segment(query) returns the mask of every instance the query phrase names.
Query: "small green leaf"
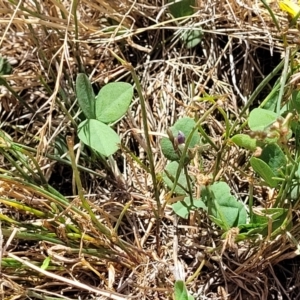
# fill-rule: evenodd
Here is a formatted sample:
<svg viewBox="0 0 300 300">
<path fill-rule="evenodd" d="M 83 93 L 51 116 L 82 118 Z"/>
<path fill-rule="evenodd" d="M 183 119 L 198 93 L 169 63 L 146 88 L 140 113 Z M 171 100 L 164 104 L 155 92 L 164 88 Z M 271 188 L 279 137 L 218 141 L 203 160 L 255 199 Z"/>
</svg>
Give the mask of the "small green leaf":
<svg viewBox="0 0 300 300">
<path fill-rule="evenodd" d="M 293 133 L 295 137 L 295 143 L 297 151 L 299 151 L 300 149 L 300 125 L 298 121 L 294 120 L 292 120 L 291 124 L 291 128 Z"/>
<path fill-rule="evenodd" d="M 293 181 L 293 184 L 291 186 L 288 196 L 289 199 L 294 200 L 298 200 L 300 196 L 300 183 L 299 181 Z M 296 182 L 296 184 L 294 184 L 294 182 Z"/>
<path fill-rule="evenodd" d="M 226 182 L 219 181 L 221 182 L 216 182 L 210 186 L 210 189 L 213 193 L 216 198 L 220 198 L 224 195 L 231 195 L 230 190 L 230 188 Z"/>
<path fill-rule="evenodd" d="M 108 126 L 97 120 L 89 119 L 84 121 L 79 125 L 78 134 L 79 137 L 82 142 L 97 151 L 102 155 L 107 157 L 115 153 L 119 149 L 118 144 L 120 144 L 120 139 L 116 132 Z"/>
<path fill-rule="evenodd" d="M 299 90 L 294 90 L 292 93 L 292 97 L 291 101 L 288 102 L 290 112 L 291 111 L 296 110 L 299 115 L 300 111 L 300 94 Z"/>
<path fill-rule="evenodd" d="M 289 209 L 281 208 L 268 208 L 266 209 L 261 209 L 258 215 L 258 212 L 254 213 L 252 217 L 252 222 L 258 224 L 262 227 L 259 233 L 264 236 L 268 235 L 270 228 L 271 230 L 272 236 L 276 235 L 281 229 L 280 227 L 282 226 L 282 231 L 284 228 L 284 222 L 286 226 L 290 225 L 288 221 Z M 271 228 L 268 227 L 271 225 Z"/>
<path fill-rule="evenodd" d="M 256 151 L 255 150 L 257 146 L 256 143 L 256 139 L 251 138 L 249 135 L 243 134 L 237 134 L 231 138 L 231 141 L 237 145 L 238 146 L 252 151 Z"/>
<path fill-rule="evenodd" d="M 83 112 L 87 119 L 94 119 L 95 117 L 95 95 L 92 87 L 90 82 L 88 78 L 85 74 L 81 73 L 77 75 L 76 82 L 76 93 L 79 105 Z"/>
<path fill-rule="evenodd" d="M 189 49 L 194 47 L 200 43 L 203 37 L 203 34 L 202 30 L 198 29 L 195 30 L 191 29 L 189 30 L 188 30 L 183 34 L 182 39 L 187 48 Z"/>
<path fill-rule="evenodd" d="M 172 203 L 172 208 L 175 213 L 179 216 L 184 219 L 187 219 L 191 211 L 196 209 L 197 208 L 201 208 L 205 210 L 206 212 L 207 208 L 202 199 L 194 199 L 193 201 L 193 205 L 191 205 L 190 197 L 185 197 L 183 201 L 179 201 L 173 204 Z"/>
<path fill-rule="evenodd" d="M 48 268 L 51 261 L 51 259 L 49 256 L 45 258 L 41 267 L 41 269 L 46 270 Z"/>
<path fill-rule="evenodd" d="M 260 159 L 255 157 L 253 157 L 250 159 L 250 163 L 255 172 L 257 172 L 270 187 L 275 187 L 278 185 L 278 181 L 272 178 L 276 176 L 275 175 L 274 173 L 267 163 Z"/>
<path fill-rule="evenodd" d="M 224 182 L 217 182 L 209 187 L 211 198 L 207 203 L 208 207 L 208 213 L 211 219 L 224 230 L 227 230 L 233 227 L 237 227 L 238 225 L 246 223 L 247 215 L 244 205 L 239 201 L 232 195 L 231 195 L 229 186 Z"/>
<path fill-rule="evenodd" d="M 173 16 L 173 17 L 178 18 L 191 15 L 194 13 L 195 1 L 196 0 L 180 0 L 175 2 L 175 0 L 168 0 L 168 3 L 170 3 L 169 8 L 170 11 Z"/>
<path fill-rule="evenodd" d="M 255 108 L 255 109 L 251 111 L 249 116 L 248 123 L 249 126 L 252 131 L 262 131 L 264 130 L 274 122 L 277 120 L 278 116 L 276 113 L 268 110 L 259 108 Z"/>
<path fill-rule="evenodd" d="M 270 94 L 268 97 L 269 98 L 268 100 L 264 105 L 263 107 L 260 107 L 270 111 L 275 111 L 277 106 L 278 101 L 279 91 L 274 92 L 271 96 Z"/>
<path fill-rule="evenodd" d="M 0 57 L 0 75 L 8 75 L 12 73 L 12 67 L 8 60 L 7 59 L 7 58 Z"/>
<path fill-rule="evenodd" d="M 170 163 L 166 166 L 165 171 L 162 176 L 162 177 L 164 181 L 171 190 L 173 186 L 174 177 L 175 179 L 177 171 L 177 170 L 179 166 L 178 162 L 175 161 Z M 175 188 L 174 193 L 178 194 L 179 195 L 184 195 L 188 192 L 186 192 L 187 188 L 186 178 L 183 171 L 181 171 L 177 184 L 177 185 Z"/>
<path fill-rule="evenodd" d="M 104 86 L 100 91 L 96 98 L 96 119 L 104 123 L 111 123 L 119 119 L 124 116 L 127 111 L 133 96 L 133 87 L 129 83 L 123 82 L 113 82 L 115 83 L 110 83 Z"/>
<path fill-rule="evenodd" d="M 176 280 L 174 287 L 174 296 L 175 300 L 194 300 L 194 297 L 189 294 L 186 287 L 185 283 L 181 280 Z"/>
<path fill-rule="evenodd" d="M 239 225 L 239 229 L 241 234 L 245 236 L 255 235 L 256 234 L 260 234 L 262 231 L 267 225 L 268 224 L 264 221 L 266 220 L 261 220 L 261 222 L 257 223 L 252 222 L 252 220 L 251 219 L 251 223 L 247 224 L 243 224 Z"/>
<path fill-rule="evenodd" d="M 252 222 L 258 224 L 262 225 L 266 225 L 268 223 L 269 219 L 275 220 L 279 218 L 283 213 L 287 212 L 287 209 L 281 208 L 270 208 L 264 209 L 264 208 L 259 210 L 259 214 L 257 210 L 256 211 L 255 210 L 252 218 Z"/>
<path fill-rule="evenodd" d="M 160 141 L 160 145 L 162 150 L 163 155 L 169 160 L 174 161 L 178 161 L 180 159 L 178 155 L 174 149 L 172 142 L 167 138 L 163 137 Z"/>
<path fill-rule="evenodd" d="M 259 158 L 268 164 L 268 165 L 276 176 L 280 176 L 281 171 L 286 167 L 287 161 L 284 153 L 278 145 L 279 144 L 269 144 L 264 148 L 260 157 Z"/>
</svg>

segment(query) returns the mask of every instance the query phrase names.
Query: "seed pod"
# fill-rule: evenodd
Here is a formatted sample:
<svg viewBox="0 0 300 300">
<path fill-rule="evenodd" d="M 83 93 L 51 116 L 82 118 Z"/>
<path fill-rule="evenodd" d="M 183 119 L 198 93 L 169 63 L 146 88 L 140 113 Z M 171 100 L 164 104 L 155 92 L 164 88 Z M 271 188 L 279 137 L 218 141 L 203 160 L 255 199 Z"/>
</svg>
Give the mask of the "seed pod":
<svg viewBox="0 0 300 300">
<path fill-rule="evenodd" d="M 167 129 L 167 134 L 169 138 L 172 143 L 173 145 L 174 143 L 174 137 L 172 132 L 170 128 Z"/>
</svg>

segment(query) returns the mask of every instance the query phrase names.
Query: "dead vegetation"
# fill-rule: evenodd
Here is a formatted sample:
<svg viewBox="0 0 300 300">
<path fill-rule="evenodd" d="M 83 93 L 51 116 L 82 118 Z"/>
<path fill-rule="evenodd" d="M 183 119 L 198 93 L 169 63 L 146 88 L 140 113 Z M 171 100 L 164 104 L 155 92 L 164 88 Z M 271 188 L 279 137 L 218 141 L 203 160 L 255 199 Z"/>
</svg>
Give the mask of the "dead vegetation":
<svg viewBox="0 0 300 300">
<path fill-rule="evenodd" d="M 186 280 L 189 291 L 198 299 L 298 299 L 298 256 L 293 239 L 299 240 L 298 224 L 292 228 L 291 235 L 281 234 L 274 239 L 235 242 L 233 231 L 224 238 L 203 212 L 195 213 L 187 222 L 177 219 L 169 205 L 163 205 L 159 224 L 155 218 L 156 203 L 154 199 L 151 177 L 139 162 L 147 162 L 140 104 L 137 94 L 127 115 L 116 127 L 124 145 L 116 156 L 116 163 L 92 160 L 87 149 L 83 154 L 76 138 L 77 118 L 79 114 L 74 85 L 77 72 L 84 72 L 89 75 L 96 91 L 109 81 L 131 81 L 130 72 L 113 57 L 114 53 L 133 65 L 139 76 L 147 101 L 148 123 L 156 171 L 159 175 L 165 168 L 166 160 L 161 154 L 159 143 L 160 137 L 181 115 L 200 117 L 209 108 L 194 99 L 207 95 L 221 100 L 226 113 L 236 118 L 259 84 L 279 63 L 286 46 L 295 47 L 299 40 L 298 29 L 289 29 L 287 15 L 279 10 L 277 1 L 268 1 L 269 8 L 276 14 L 279 29 L 261 1 L 197 1 L 194 15 L 173 21 L 168 12 L 168 5 L 162 1 L 83 1 L 70 5 L 69 1 L 1 1 L 0 3 L 1 56 L 8 58 L 13 67 L 13 74 L 3 76 L 9 85 L 1 86 L 0 103 L 1 129 L 14 143 L 14 148 L 1 136 L 1 198 L 2 266 L 1 281 L 2 299 L 171 299 L 174 281 L 179 278 Z M 250 182 L 244 169 L 249 153 L 230 148 L 224 157 L 217 177 L 228 182 L 235 194 L 246 200 Z M 66 157 L 68 149 L 65 141 L 68 134 L 75 139 L 74 151 L 77 157 L 86 199 L 97 219 L 92 219 L 78 197 L 70 161 Z M 183 29 L 201 26 L 204 34 L 201 44 L 188 50 L 180 39 Z M 203 169 L 189 170 L 197 175 L 199 187 L 211 172 L 218 153 L 211 149 L 203 153 Z M 204 125 L 208 135 L 221 145 L 224 126 L 217 113 L 208 117 Z M 258 201 L 265 201 L 272 191 L 256 186 L 254 181 L 254 194 Z M 159 180 L 160 201 L 165 204 L 167 190 Z M 107 236 L 100 231 L 98 221 L 108 229 Z M 12 162 L 25 159 L 28 168 Z M 257 105 L 264 98 L 261 92 L 253 104 Z M 271 84 L 262 92 L 267 94 L 272 88 Z M 21 146 L 23 157 L 16 152 Z M 58 192 L 50 189 L 52 185 Z"/>
</svg>

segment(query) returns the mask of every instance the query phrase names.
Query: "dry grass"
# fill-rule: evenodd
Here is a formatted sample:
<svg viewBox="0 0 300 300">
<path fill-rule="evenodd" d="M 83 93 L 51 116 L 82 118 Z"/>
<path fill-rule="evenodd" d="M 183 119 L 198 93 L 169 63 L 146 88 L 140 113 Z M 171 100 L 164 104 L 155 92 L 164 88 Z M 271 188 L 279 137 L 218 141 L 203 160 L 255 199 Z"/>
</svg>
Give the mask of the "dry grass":
<svg viewBox="0 0 300 300">
<path fill-rule="evenodd" d="M 300 274 L 296 268 L 289 274 L 282 268 L 287 280 L 281 283 L 275 266 L 285 259 L 297 257 L 294 245 L 283 233 L 274 240 L 246 241 L 235 244 L 230 236 L 224 241 L 205 215 L 194 214 L 187 223 L 176 219 L 168 205 L 162 213 L 160 227 L 157 228 L 153 212 L 156 208 L 150 174 L 129 153 L 133 153 L 145 164 L 145 151 L 141 110 L 138 98 L 134 99 L 128 114 L 117 126 L 124 145 L 132 152 L 123 149 L 116 157 L 118 163 L 110 169 L 86 156 L 80 157 L 77 162 L 81 167 L 85 196 L 95 215 L 111 232 L 107 235 L 100 232 L 96 221 L 92 220 L 78 198 L 70 164 L 65 158 L 67 152 L 65 136 L 76 132 L 78 109 L 74 92 L 74 81 L 78 72 L 86 71 L 97 89 L 108 81 L 131 80 L 130 73 L 111 56 L 112 51 L 132 64 L 139 75 L 147 101 L 148 121 L 156 170 L 158 174 L 164 170 L 166 162 L 160 151 L 159 138 L 182 115 L 198 116 L 208 109 L 209 104 L 200 104 L 196 99 L 207 94 L 222 99 L 227 115 L 238 116 L 242 107 L 262 79 L 273 70 L 287 44 L 293 46 L 299 39 L 298 30 L 288 28 L 288 18 L 278 7 L 276 1 L 268 2 L 278 21 L 280 32 L 276 27 L 267 9 L 259 1 L 198 1 L 194 15 L 183 20 L 171 20 L 163 1 L 79 1 L 75 16 L 69 1 L 30 1 L 10 2 L 1 0 L 0 5 L 0 55 L 8 58 L 13 66 L 13 73 L 4 77 L 18 96 L 18 100 L 6 87 L 1 87 L 1 128 L 15 143 L 26 146 L 34 157 L 28 162 L 35 171 L 19 170 L 6 155 L 1 158 L 1 168 L 2 272 L 2 299 L 85 299 L 170 299 L 174 282 L 178 276 L 186 280 L 196 299 L 271 299 L 272 295 L 295 299 L 299 290 L 293 277 Z M 231 147 L 224 155 L 218 175 L 229 183 L 235 193 L 244 199 L 249 187 L 248 179 L 243 172 L 248 153 L 239 153 Z M 188 51 L 179 39 L 182 29 L 201 25 L 205 35 L 200 45 Z M 206 120 L 205 127 L 216 143 L 221 144 L 224 125 L 216 112 Z M 200 179 L 212 172 L 217 154 L 213 150 L 203 155 L 203 170 L 193 170 Z M 30 235 L 31 229 L 44 227 L 54 235 Z M 47 182 L 61 192 L 64 196 L 43 192 Z M 255 186 L 255 196 L 260 199 L 272 192 Z M 163 183 L 159 181 L 160 201 L 165 203 L 166 193 Z M 297 224 L 290 233 L 297 241 L 300 237 Z M 51 269 L 41 267 L 47 256 L 51 258 Z M 79 157 L 80 147 L 74 145 L 75 154 Z M 33 164 L 34 159 L 39 165 L 41 175 Z M 18 204 L 7 203 L 7 199 L 15 199 Z M 56 151 L 59 144 L 62 148 L 61 153 Z M 285 42 L 280 36 L 285 33 Z M 59 200 L 68 199 L 68 204 Z M 60 155 L 62 160 L 53 159 Z M 54 208 L 53 203 L 62 207 Z M 178 275 L 183 268 L 184 274 Z"/>
</svg>

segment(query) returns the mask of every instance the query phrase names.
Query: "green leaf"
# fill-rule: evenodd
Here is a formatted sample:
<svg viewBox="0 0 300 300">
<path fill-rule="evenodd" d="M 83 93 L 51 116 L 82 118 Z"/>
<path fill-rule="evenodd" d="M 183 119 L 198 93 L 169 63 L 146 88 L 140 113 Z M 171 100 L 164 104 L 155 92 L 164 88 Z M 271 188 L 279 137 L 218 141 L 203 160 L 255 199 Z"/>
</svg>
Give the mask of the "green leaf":
<svg viewBox="0 0 300 300">
<path fill-rule="evenodd" d="M 46 270 L 48 268 L 51 261 L 51 259 L 49 256 L 45 258 L 41 267 L 41 269 Z"/>
<path fill-rule="evenodd" d="M 183 132 L 186 138 L 188 137 L 195 125 L 196 124 L 194 120 L 190 118 L 186 117 L 183 118 L 178 120 L 170 129 L 171 130 L 174 137 L 176 137 L 177 136 L 179 131 Z M 162 138 L 160 141 L 162 152 L 166 158 L 172 161 L 178 161 L 180 158 L 176 151 L 174 150 L 172 142 L 167 138 Z M 200 144 L 200 137 L 197 131 L 193 133 L 193 135 L 190 143 L 188 148 L 192 148 Z"/>
<path fill-rule="evenodd" d="M 179 201 L 173 204 L 172 203 L 172 208 L 175 213 L 179 216 L 184 219 L 187 219 L 191 211 L 196 209 L 197 208 L 201 208 L 205 210 L 207 210 L 207 208 L 202 199 L 193 199 L 193 205 L 191 205 L 190 197 L 188 196 L 189 197 L 185 197 L 183 201 Z"/>
<path fill-rule="evenodd" d="M 177 0 L 175 3 L 175 0 L 168 0 L 168 3 L 173 3 L 169 5 L 169 9 L 174 18 L 178 18 L 191 15 L 195 12 L 194 11 L 193 7 L 195 7 L 195 0 L 183 0 L 179 1 Z"/>
<path fill-rule="evenodd" d="M 237 134 L 231 138 L 231 141 L 237 145 L 238 146 L 252 151 L 256 151 L 255 150 L 257 146 L 256 143 L 256 139 L 251 138 L 249 135 L 243 134 Z"/>
<path fill-rule="evenodd" d="M 288 194 L 288 198 L 292 200 L 298 200 L 300 196 L 300 183 L 299 181 L 293 180 L 291 185 L 290 190 Z"/>
<path fill-rule="evenodd" d="M 278 145 L 279 144 L 269 144 L 264 148 L 260 157 L 258 157 L 266 163 L 267 163 L 270 168 L 277 177 L 280 176 L 282 169 L 286 167 L 287 161 L 284 153 Z"/>
<path fill-rule="evenodd" d="M 268 96 L 269 98 L 268 100 L 262 108 L 263 108 L 270 111 L 275 111 L 277 106 L 278 99 L 279 93 L 279 91 L 277 91 L 272 94 L 274 95 Z"/>
<path fill-rule="evenodd" d="M 212 220 L 223 229 L 227 230 L 233 227 L 237 227 L 238 225 L 246 223 L 247 214 L 244 205 L 239 201 L 232 195 L 231 195 L 229 186 L 224 182 L 217 182 L 209 187 L 211 198 L 207 203 L 208 207 L 208 213 Z"/>
<path fill-rule="evenodd" d="M 210 189 L 213 193 L 216 198 L 219 198 L 223 196 L 224 195 L 230 195 L 231 197 L 230 188 L 226 182 L 223 182 L 219 181 L 221 182 L 216 182 L 210 186 Z"/>
<path fill-rule="evenodd" d="M 176 280 L 174 287 L 174 292 L 175 300 L 194 300 L 194 297 L 189 294 L 186 287 L 185 283 L 181 280 Z"/>
<path fill-rule="evenodd" d="M 8 60 L 7 59 L 7 58 L 0 57 L 0 75 L 8 75 L 12 73 L 12 67 Z"/>
<path fill-rule="evenodd" d="M 251 111 L 249 116 L 248 123 L 249 126 L 252 131 L 262 131 L 264 130 L 274 122 L 277 120 L 278 116 L 276 113 L 268 110 L 259 108 L 255 108 L 255 109 Z"/>
<path fill-rule="evenodd" d="M 178 161 L 180 159 L 178 155 L 175 151 L 172 142 L 167 138 L 163 137 L 160 141 L 160 145 L 162 150 L 163 155 L 169 160 L 174 161 Z"/>
<path fill-rule="evenodd" d="M 120 139 L 116 132 L 114 131 L 108 126 L 97 120 L 89 119 L 84 121 L 79 125 L 78 134 L 79 137 L 82 142 L 97 151 L 102 155 L 107 157 L 115 153 L 119 149 L 118 144 L 120 144 Z"/>
<path fill-rule="evenodd" d="M 95 95 L 91 84 L 88 78 L 85 74 L 81 73 L 77 75 L 76 82 L 76 93 L 79 105 L 87 119 L 95 119 L 96 115 L 95 114 Z"/>
<path fill-rule="evenodd" d="M 291 224 L 292 223 L 288 221 L 289 209 L 281 208 L 268 208 L 266 209 L 261 209 L 258 215 L 258 212 L 254 212 L 253 216 L 252 217 L 252 222 L 258 224 L 262 227 L 259 233 L 263 236 L 267 236 L 268 235 L 268 231 L 271 229 L 271 236 L 275 236 Z M 272 228 L 269 228 L 270 224 Z"/>
<path fill-rule="evenodd" d="M 291 123 L 291 128 L 293 133 L 295 137 L 295 142 L 297 151 L 299 151 L 300 149 L 300 125 L 298 121 L 294 120 L 292 120 Z"/>
<path fill-rule="evenodd" d="M 255 223 L 251 221 L 251 223 L 247 224 L 243 224 L 239 225 L 240 234 L 245 238 L 249 237 L 254 235 L 261 234 L 262 230 L 267 226 L 267 223 L 265 222 L 259 223 Z"/>
<path fill-rule="evenodd" d="M 300 111 L 300 94 L 299 90 L 294 90 L 292 93 L 292 97 L 291 101 L 288 102 L 290 112 L 291 111 L 296 110 L 299 115 Z"/>
<path fill-rule="evenodd" d="M 187 48 L 189 49 L 194 47 L 200 43 L 203 37 L 203 34 L 202 30 L 198 29 L 195 30 L 191 29 L 189 30 L 188 30 L 183 34 L 182 39 Z"/>
<path fill-rule="evenodd" d="M 278 185 L 278 181 L 272 178 L 276 176 L 275 175 L 274 173 L 267 163 L 260 159 L 255 157 L 253 157 L 250 159 L 250 163 L 255 172 L 257 172 L 263 179 L 270 187 L 275 187 Z"/>
<path fill-rule="evenodd" d="M 55 155 L 61 156 L 68 152 L 68 149 L 65 138 L 63 135 L 58 135 L 55 139 L 55 145 L 54 152 L 55 150 Z M 69 154 L 67 154 L 66 157 L 66 159 L 70 160 L 70 158 Z"/>
<path fill-rule="evenodd" d="M 192 15 L 194 12 L 194 8 L 192 8 L 196 6 L 195 0 L 184 0 L 178 1 L 172 0 L 168 0 L 169 5 L 169 9 L 174 18 L 178 18 Z M 203 31 L 202 31 L 201 27 L 199 27 L 195 29 L 189 29 L 184 32 L 181 37 L 181 38 L 188 49 L 194 47 L 200 43 L 202 39 L 203 35 Z"/>
<path fill-rule="evenodd" d="M 113 82 L 115 83 L 110 83 L 104 86 L 100 91 L 96 98 L 96 119 L 104 123 L 111 123 L 119 119 L 124 116 L 127 111 L 133 96 L 133 87 L 129 83 L 123 82 Z"/>
<path fill-rule="evenodd" d="M 253 217 L 252 218 L 252 222 L 258 224 L 262 225 L 266 225 L 268 223 L 269 219 L 272 219 L 273 221 L 277 219 L 283 214 L 287 212 L 289 210 L 282 208 L 269 208 L 265 209 L 260 209 L 258 214 L 258 211 L 254 211 Z"/>
<path fill-rule="evenodd" d="M 179 166 L 178 162 L 175 161 L 170 163 L 166 166 L 165 171 L 162 176 L 162 177 L 164 181 L 171 190 L 173 186 L 173 182 L 177 172 L 177 170 Z M 179 195 L 184 195 L 188 192 L 186 192 L 187 188 L 186 177 L 183 171 L 183 169 L 181 172 L 176 186 L 174 192 L 175 193 Z"/>
</svg>

